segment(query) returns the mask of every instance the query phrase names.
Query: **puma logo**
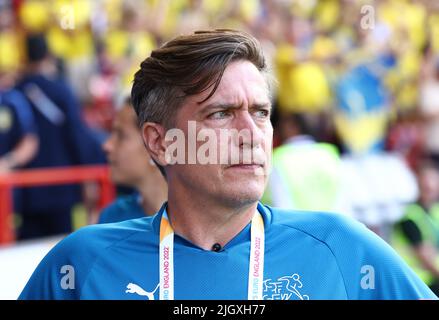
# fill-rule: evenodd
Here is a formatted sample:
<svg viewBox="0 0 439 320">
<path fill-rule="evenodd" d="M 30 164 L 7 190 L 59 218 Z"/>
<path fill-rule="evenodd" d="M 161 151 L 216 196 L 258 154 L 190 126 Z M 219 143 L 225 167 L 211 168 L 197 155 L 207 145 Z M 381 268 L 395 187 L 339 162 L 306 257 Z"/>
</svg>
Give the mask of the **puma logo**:
<svg viewBox="0 0 439 320">
<path fill-rule="evenodd" d="M 159 283 L 156 287 L 153 292 L 148 292 L 143 289 L 139 286 L 133 283 L 129 283 L 127 286 L 127 290 L 124 292 L 129 293 L 131 293 L 136 294 L 141 296 L 145 296 L 149 299 L 147 300 L 155 300 L 154 298 L 154 294 L 159 287 Z"/>
</svg>

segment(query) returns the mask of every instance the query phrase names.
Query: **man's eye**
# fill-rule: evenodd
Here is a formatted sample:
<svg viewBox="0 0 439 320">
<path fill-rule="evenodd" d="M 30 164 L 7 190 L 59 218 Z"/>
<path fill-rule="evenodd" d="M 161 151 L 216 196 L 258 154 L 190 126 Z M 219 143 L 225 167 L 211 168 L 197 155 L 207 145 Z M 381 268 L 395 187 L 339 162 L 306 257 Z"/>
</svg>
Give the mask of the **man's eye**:
<svg viewBox="0 0 439 320">
<path fill-rule="evenodd" d="M 208 116 L 209 119 L 217 120 L 219 119 L 223 119 L 229 116 L 229 113 L 226 111 L 218 111 L 213 113 Z"/>
<path fill-rule="evenodd" d="M 270 114 L 268 110 L 259 110 L 255 112 L 255 115 L 260 118 L 265 118 L 269 117 Z"/>
</svg>

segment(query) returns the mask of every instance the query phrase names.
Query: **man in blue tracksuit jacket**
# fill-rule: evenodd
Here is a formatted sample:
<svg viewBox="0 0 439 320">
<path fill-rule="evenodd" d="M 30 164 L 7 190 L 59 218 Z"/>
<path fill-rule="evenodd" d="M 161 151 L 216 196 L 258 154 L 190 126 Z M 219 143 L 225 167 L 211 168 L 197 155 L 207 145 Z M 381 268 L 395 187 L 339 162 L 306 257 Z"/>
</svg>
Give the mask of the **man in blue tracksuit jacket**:
<svg viewBox="0 0 439 320">
<path fill-rule="evenodd" d="M 141 132 L 147 150 L 166 176 L 168 184 L 168 200 L 154 216 L 114 223 L 86 227 L 63 240 L 42 261 L 21 294 L 20 299 L 247 299 L 251 300 L 274 299 L 436 299 L 434 295 L 387 244 L 359 223 L 335 214 L 285 211 L 265 206 L 259 202 L 265 188 L 270 166 L 272 130 L 270 119 L 271 106 L 265 60 L 257 40 L 243 32 L 228 30 L 213 30 L 177 37 L 153 52 L 141 65 L 135 76 L 132 92 L 132 101 L 142 128 Z"/>
</svg>

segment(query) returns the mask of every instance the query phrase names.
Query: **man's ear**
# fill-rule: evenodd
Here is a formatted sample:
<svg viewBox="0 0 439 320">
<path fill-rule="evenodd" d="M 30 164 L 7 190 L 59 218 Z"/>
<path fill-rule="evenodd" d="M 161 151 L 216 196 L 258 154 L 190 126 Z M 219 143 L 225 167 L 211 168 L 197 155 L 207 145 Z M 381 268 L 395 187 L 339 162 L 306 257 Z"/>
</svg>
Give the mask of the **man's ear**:
<svg viewBox="0 0 439 320">
<path fill-rule="evenodd" d="M 141 132 L 145 147 L 150 155 L 159 165 L 164 166 L 168 165 L 165 159 L 166 144 L 165 139 L 166 132 L 165 129 L 161 124 L 150 122 L 145 122 L 142 126 Z"/>
</svg>

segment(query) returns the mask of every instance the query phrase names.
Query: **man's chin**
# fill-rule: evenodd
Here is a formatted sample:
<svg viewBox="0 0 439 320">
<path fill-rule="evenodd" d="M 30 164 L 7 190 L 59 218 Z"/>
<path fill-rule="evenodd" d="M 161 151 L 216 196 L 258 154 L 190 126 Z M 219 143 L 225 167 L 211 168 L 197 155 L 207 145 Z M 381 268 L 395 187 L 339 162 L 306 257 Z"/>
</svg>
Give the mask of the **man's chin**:
<svg viewBox="0 0 439 320">
<path fill-rule="evenodd" d="M 262 197 L 262 193 L 259 188 L 256 189 L 254 188 L 243 186 L 237 189 L 238 185 L 234 185 L 234 186 L 227 190 L 226 189 L 227 194 L 226 197 L 228 200 L 227 202 L 236 206 L 250 205 L 255 203 L 259 201 Z"/>
<path fill-rule="evenodd" d="M 113 171 L 112 173 L 111 171 L 111 178 L 112 182 L 116 184 L 117 185 L 123 186 L 127 186 L 128 187 L 132 185 L 133 184 L 129 182 L 124 175 L 122 175 L 117 172 Z"/>
</svg>

